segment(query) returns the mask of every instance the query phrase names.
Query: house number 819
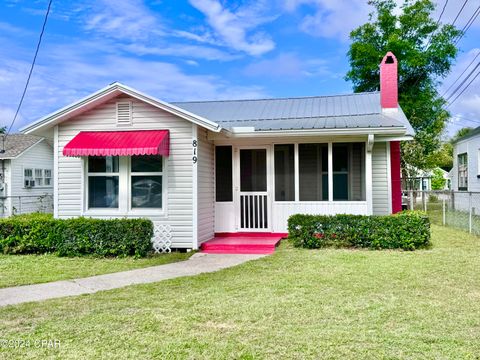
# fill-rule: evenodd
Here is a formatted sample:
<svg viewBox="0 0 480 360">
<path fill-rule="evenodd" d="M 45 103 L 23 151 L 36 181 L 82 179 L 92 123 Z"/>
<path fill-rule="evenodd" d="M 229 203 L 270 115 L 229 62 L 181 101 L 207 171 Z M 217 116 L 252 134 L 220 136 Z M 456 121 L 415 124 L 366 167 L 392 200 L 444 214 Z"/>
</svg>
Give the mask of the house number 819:
<svg viewBox="0 0 480 360">
<path fill-rule="evenodd" d="M 193 140 L 192 144 L 193 150 L 193 156 L 192 158 L 193 164 L 196 164 L 198 160 L 197 156 L 197 152 L 198 142 L 197 140 Z"/>
</svg>

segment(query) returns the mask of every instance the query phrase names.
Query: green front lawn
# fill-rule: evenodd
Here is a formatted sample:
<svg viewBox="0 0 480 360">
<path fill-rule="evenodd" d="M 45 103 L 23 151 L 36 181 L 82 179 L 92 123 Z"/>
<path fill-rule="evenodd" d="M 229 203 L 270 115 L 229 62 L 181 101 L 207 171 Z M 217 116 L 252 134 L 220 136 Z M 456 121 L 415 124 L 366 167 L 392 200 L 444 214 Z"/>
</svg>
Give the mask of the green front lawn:
<svg viewBox="0 0 480 360">
<path fill-rule="evenodd" d="M 111 258 L 77 257 L 70 258 L 51 255 L 0 255 L 0 288 L 23 285 L 78 278 L 122 271 L 151 266 L 160 265 L 172 262 L 181 261 L 190 257 L 192 253 L 177 253 L 157 255 L 144 258 L 136 259 L 130 257 L 122 258 Z"/>
<path fill-rule="evenodd" d="M 36 348 L 0 349 L 0 354 L 10 358 L 55 357 L 63 359 L 128 358 L 213 358 L 271 359 L 330 358 L 350 359 L 397 358 L 411 359 L 420 358 L 476 358 L 480 353 L 480 239 L 459 231 L 433 225 L 433 249 L 412 252 L 333 249 L 319 250 L 294 249 L 285 244 L 272 256 L 214 273 L 74 297 L 0 308 L 0 339 L 41 340 L 60 340 L 60 349 Z"/>
</svg>

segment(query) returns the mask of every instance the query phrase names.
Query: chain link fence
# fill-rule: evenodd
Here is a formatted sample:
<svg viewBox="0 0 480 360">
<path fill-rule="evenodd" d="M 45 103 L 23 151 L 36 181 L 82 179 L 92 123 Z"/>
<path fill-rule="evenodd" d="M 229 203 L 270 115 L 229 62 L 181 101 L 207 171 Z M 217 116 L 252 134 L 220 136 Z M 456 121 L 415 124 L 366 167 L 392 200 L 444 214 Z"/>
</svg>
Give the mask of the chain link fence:
<svg viewBox="0 0 480 360">
<path fill-rule="evenodd" d="M 426 211 L 433 223 L 465 230 L 473 234 L 480 235 L 480 192 L 452 191 L 448 190 L 444 191 L 426 191 L 410 190 L 403 191 L 402 202 L 403 209 L 410 209 Z"/>
<path fill-rule="evenodd" d="M 17 196 L 9 196 L 0 198 L 0 217 L 7 217 L 13 215 L 17 215 L 31 213 L 35 212 L 46 213 L 53 213 L 53 195 L 49 194 L 45 194 L 41 195 Z"/>
</svg>

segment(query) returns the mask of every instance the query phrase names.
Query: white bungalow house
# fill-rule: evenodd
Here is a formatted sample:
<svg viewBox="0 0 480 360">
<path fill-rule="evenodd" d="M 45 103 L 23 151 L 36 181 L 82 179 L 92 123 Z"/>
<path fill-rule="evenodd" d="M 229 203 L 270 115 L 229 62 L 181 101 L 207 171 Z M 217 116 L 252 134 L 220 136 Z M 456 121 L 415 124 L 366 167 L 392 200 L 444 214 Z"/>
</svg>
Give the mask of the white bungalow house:
<svg viewBox="0 0 480 360">
<path fill-rule="evenodd" d="M 33 212 L 53 212 L 53 149 L 46 139 L 37 136 L 21 134 L 11 134 L 7 136 L 0 134 L 0 217 L 5 217 L 17 214 L 23 214 Z"/>
<path fill-rule="evenodd" d="M 23 132 L 51 138 L 54 144 L 54 194 L 55 216 L 61 218 L 84 216 L 107 218 L 116 217 L 147 217 L 156 223 L 169 225 L 174 248 L 196 248 L 219 233 L 286 233 L 288 216 L 296 213 L 341 214 L 387 214 L 401 210 L 400 163 L 399 141 L 412 139 L 414 132 L 397 101 L 397 61 L 393 54 L 387 53 L 381 64 L 381 92 L 351 94 L 347 95 L 250 100 L 206 101 L 166 103 L 119 83 L 115 83 L 24 128 Z"/>
</svg>

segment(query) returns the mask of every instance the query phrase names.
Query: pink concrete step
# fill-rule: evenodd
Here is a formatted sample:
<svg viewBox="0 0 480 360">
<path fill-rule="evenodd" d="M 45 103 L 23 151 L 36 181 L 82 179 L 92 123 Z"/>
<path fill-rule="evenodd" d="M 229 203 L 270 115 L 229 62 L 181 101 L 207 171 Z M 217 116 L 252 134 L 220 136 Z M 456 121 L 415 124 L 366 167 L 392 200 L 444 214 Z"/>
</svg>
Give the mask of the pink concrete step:
<svg viewBox="0 0 480 360">
<path fill-rule="evenodd" d="M 201 251 L 206 253 L 229 254 L 270 254 L 274 252 L 281 239 L 287 236 L 287 234 L 281 233 L 217 233 L 214 238 L 201 244 Z"/>
</svg>

